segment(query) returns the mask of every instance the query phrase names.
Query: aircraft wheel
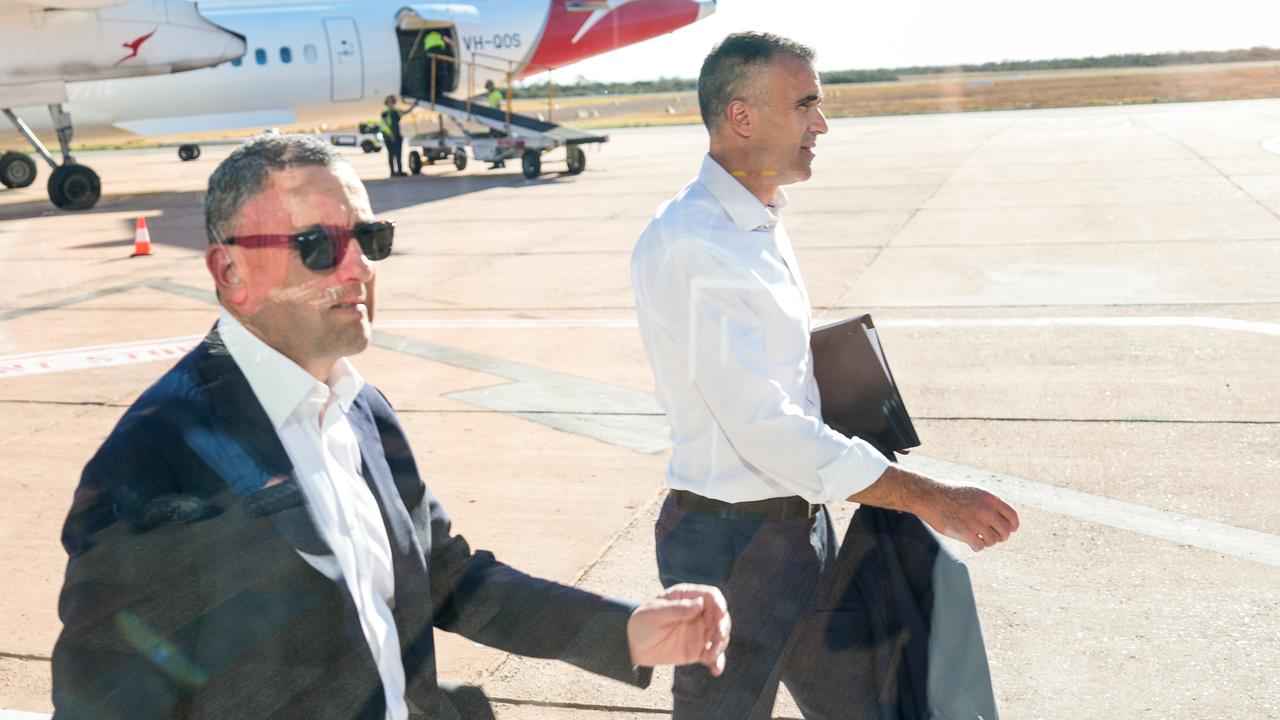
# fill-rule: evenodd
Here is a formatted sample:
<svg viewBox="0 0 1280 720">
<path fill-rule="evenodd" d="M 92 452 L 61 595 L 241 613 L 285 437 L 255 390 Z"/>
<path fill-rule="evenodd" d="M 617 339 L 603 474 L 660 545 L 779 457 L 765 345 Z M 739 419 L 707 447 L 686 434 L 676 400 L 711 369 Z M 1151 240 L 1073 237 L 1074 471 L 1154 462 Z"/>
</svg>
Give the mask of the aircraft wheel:
<svg viewBox="0 0 1280 720">
<path fill-rule="evenodd" d="M 538 177 L 541 173 L 541 154 L 538 150 L 526 149 L 522 156 L 522 169 L 526 178 L 531 179 Z"/>
<path fill-rule="evenodd" d="M 194 160 L 200 157 L 201 151 L 198 145 L 192 144 L 184 144 L 178 147 L 178 155 L 180 159 L 185 162 Z"/>
<path fill-rule="evenodd" d="M 421 172 L 423 164 L 421 154 L 417 151 L 412 151 L 409 155 L 408 162 L 410 172 L 414 175 L 419 175 Z"/>
<path fill-rule="evenodd" d="M 48 183 L 49 196 L 54 205 L 63 210 L 80 210 L 92 208 L 100 198 L 100 181 L 98 175 L 91 169 L 86 166 L 75 164 L 64 164 L 55 169 L 50 176 Z"/>
<path fill-rule="evenodd" d="M 569 174 L 574 175 L 581 173 L 585 169 L 586 163 L 586 157 L 585 152 L 577 145 L 567 147 L 567 166 Z"/>
<path fill-rule="evenodd" d="M 460 171 L 464 170 L 467 165 L 467 156 L 464 148 L 460 147 L 453 151 L 453 159 L 456 169 Z"/>
<path fill-rule="evenodd" d="M 37 167 L 35 162 L 25 154 L 14 152 L 9 152 L 0 157 L 0 183 L 10 188 L 19 188 L 26 187 L 32 184 L 37 174 Z"/>
</svg>

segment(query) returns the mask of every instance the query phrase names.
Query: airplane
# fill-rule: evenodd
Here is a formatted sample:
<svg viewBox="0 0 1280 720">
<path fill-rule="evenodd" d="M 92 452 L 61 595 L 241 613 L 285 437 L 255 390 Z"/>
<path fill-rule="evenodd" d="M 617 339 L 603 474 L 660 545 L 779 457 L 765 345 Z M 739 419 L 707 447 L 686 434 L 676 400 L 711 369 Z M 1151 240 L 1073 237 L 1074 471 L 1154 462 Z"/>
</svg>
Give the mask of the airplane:
<svg viewBox="0 0 1280 720">
<path fill-rule="evenodd" d="M 74 109 L 79 127 L 153 136 L 271 127 L 377 117 L 384 97 L 394 95 L 445 104 L 434 109 L 461 114 L 460 98 L 479 92 L 487 79 L 504 88 L 510 82 L 673 31 L 714 13 L 716 0 L 473 0 L 469 2 L 407 3 L 403 0 L 207 0 L 199 3 L 199 15 L 209 24 L 244 39 L 243 53 L 182 74 L 122 78 L 106 76 L 66 85 L 66 104 Z M 147 41 L 133 31 L 111 35 L 126 38 L 111 49 L 112 70 L 128 65 L 130 42 L 138 42 L 137 60 L 144 58 L 161 33 Z M 423 32 L 440 31 L 455 62 L 427 62 L 420 46 Z M 16 108 L 16 115 L 30 115 L 34 129 L 65 128 L 69 140 L 70 123 L 43 125 L 39 107 Z M 14 101 L 7 85 L 0 81 L 0 108 L 33 103 L 24 96 Z M 0 7 L 17 2 L 91 2 L 95 0 L 0 0 Z M 178 149 L 184 161 L 199 155 L 194 143 Z M 93 203 L 61 204 L 51 184 L 50 198 L 60 207 L 77 209 Z M 0 71 L 12 71 L 8 50 L 0 54 Z"/>
<path fill-rule="evenodd" d="M 97 203 L 101 182 L 92 169 L 76 163 L 68 147 L 73 134 L 68 88 L 82 82 L 107 78 L 127 78 L 178 72 L 214 65 L 242 56 L 247 48 L 243 37 L 207 21 L 190 0 L 0 0 L 0 110 L 53 169 L 47 186 L 50 198 L 59 208 L 82 209 Z M 36 178 L 36 163 L 26 154 L 11 152 L 0 155 L 0 182 L 9 187 L 24 187 Z M 13 108 L 34 105 L 24 115 L 49 109 L 48 127 L 56 131 L 63 161 L 58 163 Z"/>
</svg>

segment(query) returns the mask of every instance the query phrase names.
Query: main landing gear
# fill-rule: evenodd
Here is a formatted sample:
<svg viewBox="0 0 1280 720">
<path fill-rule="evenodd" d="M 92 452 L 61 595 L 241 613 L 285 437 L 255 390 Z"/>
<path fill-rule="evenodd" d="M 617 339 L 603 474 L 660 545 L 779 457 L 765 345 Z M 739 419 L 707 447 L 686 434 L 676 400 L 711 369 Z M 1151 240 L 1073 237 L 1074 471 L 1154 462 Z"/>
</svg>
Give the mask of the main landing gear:
<svg viewBox="0 0 1280 720">
<path fill-rule="evenodd" d="M 57 163 L 46 148 L 25 123 L 8 108 L 2 108 L 3 113 L 53 170 L 47 184 L 48 195 L 55 206 L 65 210 L 81 210 L 93 207 L 100 198 L 101 190 L 99 177 L 91 168 L 76 163 L 69 150 L 73 129 L 71 117 L 59 104 L 49 104 L 49 112 L 58 137 L 63 163 Z M 10 187 L 24 187 L 31 184 L 35 177 L 35 162 L 25 155 L 10 153 L 0 157 L 0 181 Z"/>
</svg>

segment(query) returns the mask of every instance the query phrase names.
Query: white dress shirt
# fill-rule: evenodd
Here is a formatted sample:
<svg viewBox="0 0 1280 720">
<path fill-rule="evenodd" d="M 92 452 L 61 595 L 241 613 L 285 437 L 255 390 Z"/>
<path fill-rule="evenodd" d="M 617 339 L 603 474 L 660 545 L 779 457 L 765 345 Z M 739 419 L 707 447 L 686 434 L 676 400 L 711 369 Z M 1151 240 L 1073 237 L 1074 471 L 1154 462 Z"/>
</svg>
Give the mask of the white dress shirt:
<svg viewBox="0 0 1280 720">
<path fill-rule="evenodd" d="M 224 310 L 217 324 L 220 336 L 269 418 L 291 462 L 312 519 L 332 555 L 300 554 L 310 565 L 334 582 L 343 582 L 355 604 L 362 629 L 384 687 L 388 720 L 403 720 L 408 717 L 403 662 L 390 602 L 394 597 L 394 580 L 390 545 L 377 502 L 361 474 L 361 457 L 356 436 L 346 415 L 365 382 L 346 358 L 340 360 L 324 384 L 286 357 L 263 342 Z"/>
<path fill-rule="evenodd" d="M 640 330 L 655 377 L 657 398 L 670 420 L 673 450 L 665 478 L 668 485 L 729 503 L 798 495 L 813 504 L 845 499 L 874 483 L 888 466 L 886 458 L 863 440 L 846 438 L 823 423 L 810 350 L 811 310 L 791 244 L 778 215 L 787 199 L 781 188 L 767 206 L 708 155 L 697 178 L 658 210 L 632 252 L 631 270 Z"/>
</svg>

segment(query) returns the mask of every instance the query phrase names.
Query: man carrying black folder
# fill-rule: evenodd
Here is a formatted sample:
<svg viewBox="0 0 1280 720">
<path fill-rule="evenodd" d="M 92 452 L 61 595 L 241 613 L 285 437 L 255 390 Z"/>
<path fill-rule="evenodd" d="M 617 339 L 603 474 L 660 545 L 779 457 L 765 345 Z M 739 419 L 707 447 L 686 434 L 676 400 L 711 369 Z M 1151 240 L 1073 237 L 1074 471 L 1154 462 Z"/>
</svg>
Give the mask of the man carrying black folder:
<svg viewBox="0 0 1280 720">
<path fill-rule="evenodd" d="M 870 598 L 897 596 L 865 585 L 925 587 L 922 605 L 931 605 L 929 570 L 863 577 L 829 607 L 814 599 L 828 596 L 837 543 L 825 503 L 848 499 L 887 516 L 872 532 L 886 548 L 898 541 L 884 534 L 913 535 L 899 550 L 861 554 L 849 574 L 860 574 L 888 553 L 908 564 L 917 549 L 937 540 L 907 512 L 977 551 L 1004 540 L 1019 527 L 1016 512 L 999 498 L 979 488 L 944 483 L 898 467 L 865 440 L 848 438 L 824 423 L 810 345 L 810 303 L 780 213 L 787 200 L 780 186 L 809 179 L 817 136 L 827 132 L 812 49 L 764 32 L 728 35 L 706 58 L 699 79 L 699 104 L 711 143 L 698 177 L 659 210 L 634 249 L 631 268 L 640 329 L 655 376 L 657 396 L 671 422 L 673 449 L 665 480 L 671 489 L 656 526 L 658 566 L 663 585 L 694 581 L 721 587 L 734 613 L 732 656 L 721 679 L 693 666 L 676 669 L 674 718 L 769 718 L 778 682 L 785 682 L 807 718 L 942 716 L 927 698 L 885 697 L 908 692 L 902 685 L 852 682 L 852 664 L 870 656 L 891 658 L 883 666 L 899 665 L 889 653 L 840 654 L 875 645 L 877 617 L 890 624 L 914 622 L 928 633 L 929 606 L 885 616 Z M 969 717 L 995 717 L 977 701 Z"/>
</svg>

